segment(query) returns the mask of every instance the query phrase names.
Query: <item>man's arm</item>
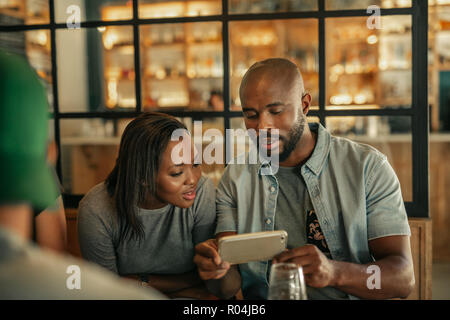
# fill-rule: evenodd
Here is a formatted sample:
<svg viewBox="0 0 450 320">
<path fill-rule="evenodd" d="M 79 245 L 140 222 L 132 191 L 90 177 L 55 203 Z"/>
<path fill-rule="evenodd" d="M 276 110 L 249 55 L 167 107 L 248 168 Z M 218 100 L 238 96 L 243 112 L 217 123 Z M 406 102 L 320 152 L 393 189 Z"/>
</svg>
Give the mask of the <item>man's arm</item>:
<svg viewBox="0 0 450 320">
<path fill-rule="evenodd" d="M 62 198 L 60 195 L 55 202 L 54 206 L 48 208 L 42 212 L 35 218 L 36 228 L 36 240 L 39 245 L 43 247 L 62 252 L 66 251 L 67 241 L 67 232 L 65 212 Z"/>
<path fill-rule="evenodd" d="M 309 286 L 319 288 L 330 286 L 352 295 L 365 299 L 377 299 L 406 298 L 412 291 L 415 284 L 412 258 L 411 254 L 409 236 L 388 236 L 369 241 L 369 246 L 372 254 L 376 261 L 368 264 L 360 264 L 331 260 L 326 257 L 318 248 L 312 245 L 308 245 L 287 251 L 279 255 L 274 259 L 274 263 L 281 262 L 293 262 L 303 267 L 303 271 L 305 275 L 305 281 Z M 380 289 L 375 288 L 370 289 L 367 283 L 371 284 L 374 274 L 368 272 L 369 266 L 375 266 L 379 267 L 380 284 Z"/>
<path fill-rule="evenodd" d="M 336 277 L 337 283 L 336 287 L 343 291 L 362 298 L 373 299 L 407 298 L 414 289 L 415 281 L 410 245 L 410 236 L 389 236 L 369 241 L 369 246 L 372 254 L 376 261 L 373 263 L 362 265 L 340 262 L 336 262 L 337 275 Z M 367 271 L 371 265 L 375 265 L 379 267 L 380 271 L 380 289 L 368 289 L 367 280 L 373 275 Z"/>
</svg>

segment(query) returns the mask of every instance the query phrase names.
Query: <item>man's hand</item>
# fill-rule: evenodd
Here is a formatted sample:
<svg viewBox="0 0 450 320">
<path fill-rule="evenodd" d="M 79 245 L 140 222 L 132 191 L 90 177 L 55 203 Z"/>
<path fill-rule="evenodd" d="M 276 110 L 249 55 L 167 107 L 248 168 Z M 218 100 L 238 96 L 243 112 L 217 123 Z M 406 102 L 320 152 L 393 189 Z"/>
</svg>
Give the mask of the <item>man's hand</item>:
<svg viewBox="0 0 450 320">
<path fill-rule="evenodd" d="M 306 284 L 312 287 L 319 288 L 330 286 L 334 286 L 336 281 L 336 270 L 334 266 L 333 261 L 328 259 L 315 245 L 304 245 L 306 246 L 299 247 L 289 250 L 287 250 L 272 259 L 272 263 L 279 263 L 283 262 L 288 263 L 294 263 L 300 266 L 302 266 Z"/>
<path fill-rule="evenodd" d="M 197 266 L 199 275 L 202 280 L 219 279 L 225 276 L 230 268 L 230 264 L 223 261 L 218 253 L 217 243 L 215 239 L 210 239 L 206 241 L 201 243 L 200 243 L 195 247 L 195 251 L 194 262 Z"/>
</svg>

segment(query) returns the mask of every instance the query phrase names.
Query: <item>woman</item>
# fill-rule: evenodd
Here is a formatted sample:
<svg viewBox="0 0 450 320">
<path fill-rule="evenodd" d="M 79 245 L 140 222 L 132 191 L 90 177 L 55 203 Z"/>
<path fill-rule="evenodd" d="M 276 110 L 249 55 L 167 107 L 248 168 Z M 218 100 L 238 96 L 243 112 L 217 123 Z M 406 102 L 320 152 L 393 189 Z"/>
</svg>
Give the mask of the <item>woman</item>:
<svg viewBox="0 0 450 320">
<path fill-rule="evenodd" d="M 172 133 L 178 129 L 186 130 L 185 126 L 172 116 L 153 112 L 142 114 L 127 125 L 121 140 L 118 157 L 115 167 L 106 180 L 89 191 L 80 203 L 78 218 L 79 243 L 83 257 L 119 274 L 142 281 L 144 285 L 149 285 L 172 297 L 207 298 L 207 291 L 198 275 L 193 261 L 195 245 L 214 236 L 215 224 L 215 191 L 213 183 L 201 175 L 201 167 L 194 163 L 194 152 L 183 154 L 174 150 L 180 141 L 171 141 Z M 183 156 L 184 161 L 180 162 L 172 156 L 172 151 Z M 186 133 L 184 142 L 188 141 L 193 152 L 192 143 Z"/>
</svg>

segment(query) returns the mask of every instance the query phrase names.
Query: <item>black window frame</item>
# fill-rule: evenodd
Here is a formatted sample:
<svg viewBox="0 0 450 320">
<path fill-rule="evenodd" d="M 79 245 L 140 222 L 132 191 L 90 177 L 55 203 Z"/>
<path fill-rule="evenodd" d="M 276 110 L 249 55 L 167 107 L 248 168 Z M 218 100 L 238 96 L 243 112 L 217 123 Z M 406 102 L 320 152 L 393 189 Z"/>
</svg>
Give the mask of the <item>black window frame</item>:
<svg viewBox="0 0 450 320">
<path fill-rule="evenodd" d="M 111 21 L 89 21 L 81 22 L 80 28 L 88 28 L 106 26 L 133 26 L 134 42 L 136 110 L 129 112 L 118 111 L 98 112 L 60 112 L 59 105 L 56 56 L 57 52 L 56 43 L 56 30 L 67 28 L 66 23 L 55 23 L 55 0 L 49 0 L 49 12 L 50 20 L 49 24 L 0 26 L 0 32 L 7 32 L 37 30 L 50 30 L 51 40 L 51 50 L 53 101 L 54 110 L 51 116 L 54 120 L 55 138 L 59 150 L 61 150 L 60 123 L 61 119 L 80 119 L 95 118 L 108 119 L 131 118 L 139 115 L 142 111 L 141 91 L 140 44 L 139 27 L 143 25 L 173 23 L 202 22 L 222 22 L 223 76 L 223 88 L 224 110 L 212 112 L 206 111 L 171 111 L 165 112 L 178 117 L 190 117 L 194 120 L 213 117 L 220 117 L 224 119 L 224 129 L 230 128 L 230 118 L 242 117 L 241 111 L 230 111 L 230 63 L 229 26 L 230 22 L 237 21 L 288 19 L 317 19 L 319 31 L 318 47 L 319 53 L 319 110 L 310 110 L 308 116 L 315 116 L 319 118 L 321 124 L 325 125 L 326 118 L 332 116 L 409 116 L 412 120 L 412 174 L 413 200 L 404 203 L 409 217 L 422 218 L 429 218 L 429 126 L 428 95 L 428 1 L 412 0 L 412 7 L 384 9 L 380 10 L 382 16 L 403 15 L 412 16 L 412 108 L 360 110 L 326 110 L 326 77 L 325 24 L 327 18 L 350 17 L 367 17 L 372 15 L 365 10 L 325 10 L 325 0 L 318 0 L 318 10 L 305 12 L 280 12 L 256 14 L 228 14 L 228 0 L 222 0 L 222 14 L 209 16 L 139 19 L 138 0 L 133 0 L 133 18 L 129 20 Z M 63 193 L 65 207 L 76 208 L 83 195 L 67 194 Z M 62 174 L 61 153 L 57 160 L 57 173 L 62 182 Z"/>
</svg>

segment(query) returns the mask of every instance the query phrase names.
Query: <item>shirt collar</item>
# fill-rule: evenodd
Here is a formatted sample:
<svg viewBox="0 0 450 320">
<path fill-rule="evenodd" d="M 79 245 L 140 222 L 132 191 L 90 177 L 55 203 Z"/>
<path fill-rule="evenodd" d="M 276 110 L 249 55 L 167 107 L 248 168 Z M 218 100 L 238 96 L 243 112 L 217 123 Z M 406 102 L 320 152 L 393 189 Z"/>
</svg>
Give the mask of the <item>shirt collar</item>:
<svg viewBox="0 0 450 320">
<path fill-rule="evenodd" d="M 315 175 L 319 175 L 321 172 L 325 164 L 329 154 L 330 150 L 331 134 L 319 123 L 310 123 L 309 126 L 311 131 L 317 132 L 317 139 L 315 147 L 312 154 L 305 164 Z"/>
<path fill-rule="evenodd" d="M 310 157 L 305 164 L 315 175 L 319 175 L 323 168 L 328 156 L 330 149 L 331 136 L 329 132 L 319 123 L 309 123 L 310 130 L 317 133 L 317 139 L 315 147 Z M 258 156 L 258 174 L 262 175 L 261 174 L 262 169 L 268 170 L 269 174 L 273 171 L 268 160 L 260 161 Z"/>
</svg>

